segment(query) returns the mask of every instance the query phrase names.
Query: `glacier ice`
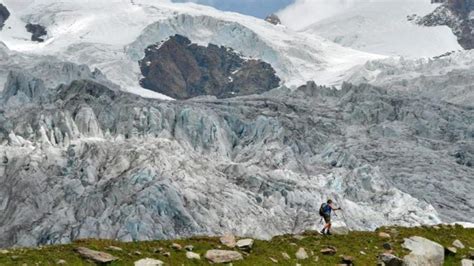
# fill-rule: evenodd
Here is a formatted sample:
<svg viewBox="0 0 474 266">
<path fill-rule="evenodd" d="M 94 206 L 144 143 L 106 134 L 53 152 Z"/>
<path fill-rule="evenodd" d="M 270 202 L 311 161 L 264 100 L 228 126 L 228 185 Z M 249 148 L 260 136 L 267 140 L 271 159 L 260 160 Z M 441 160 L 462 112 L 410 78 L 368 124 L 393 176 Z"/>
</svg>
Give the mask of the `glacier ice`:
<svg viewBox="0 0 474 266">
<path fill-rule="evenodd" d="M 430 224 L 457 220 L 468 221 L 473 220 L 472 166 L 458 163 L 453 153 L 456 148 L 464 149 L 466 155 L 473 155 L 473 110 L 466 107 L 432 102 L 411 92 L 396 92 L 366 85 L 354 86 L 346 83 L 340 91 L 309 83 L 293 92 L 283 88 L 265 94 L 222 100 L 204 97 L 180 102 L 170 102 L 143 98 L 110 88 L 93 80 L 80 80 L 50 90 L 48 101 L 31 101 L 31 105 L 0 105 L 0 183 L 0 206 L 3 214 L 0 220 L 0 246 L 66 243 L 74 239 L 92 237 L 111 238 L 129 241 L 181 237 L 195 235 L 216 235 L 230 231 L 238 235 L 269 238 L 277 234 L 298 232 L 319 227 L 318 209 L 320 202 L 330 196 L 346 210 L 336 221 L 355 229 L 370 229 L 389 224 L 407 225 Z"/>
</svg>

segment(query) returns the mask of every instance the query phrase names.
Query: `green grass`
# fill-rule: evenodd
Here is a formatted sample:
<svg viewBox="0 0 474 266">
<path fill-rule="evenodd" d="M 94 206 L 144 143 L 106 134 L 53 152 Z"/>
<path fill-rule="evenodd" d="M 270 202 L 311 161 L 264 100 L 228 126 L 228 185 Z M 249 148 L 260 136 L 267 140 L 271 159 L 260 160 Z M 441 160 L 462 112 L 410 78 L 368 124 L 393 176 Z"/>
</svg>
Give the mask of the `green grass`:
<svg viewBox="0 0 474 266">
<path fill-rule="evenodd" d="M 395 255 L 402 257 L 409 252 L 401 247 L 404 238 L 417 235 L 424 237 L 439 243 L 446 247 L 451 245 L 455 239 L 460 239 L 467 248 L 459 250 L 457 255 L 446 257 L 445 265 L 459 265 L 462 258 L 474 251 L 469 247 L 474 248 L 474 229 L 465 229 L 460 226 L 445 226 L 438 230 L 431 227 L 403 228 L 382 228 L 378 230 L 391 234 L 392 238 L 388 240 L 379 238 L 376 232 L 352 232 L 348 235 L 330 236 L 322 236 L 313 232 L 303 233 L 304 239 L 298 240 L 291 235 L 275 237 L 270 241 L 256 241 L 250 254 L 242 261 L 236 262 L 232 265 L 276 265 L 269 258 L 271 257 L 279 261 L 278 265 L 295 265 L 299 263 L 303 265 L 337 265 L 340 261 L 340 255 L 347 255 L 355 257 L 355 265 L 376 265 L 376 256 L 383 251 L 382 244 L 389 241 L 394 247 Z M 62 259 L 67 261 L 67 265 L 95 265 L 81 258 L 73 249 L 81 246 L 100 251 L 104 251 L 121 259 L 109 265 L 133 265 L 133 262 L 146 257 L 158 259 L 164 261 L 166 265 L 209 265 L 203 256 L 208 249 L 220 248 L 224 249 L 217 238 L 202 237 L 182 240 L 168 241 L 154 241 L 126 243 L 109 240 L 80 240 L 68 245 L 45 246 L 41 248 L 25 249 L 13 249 L 6 255 L 0 254 L 0 265 L 55 265 L 58 260 Z M 174 243 L 178 243 L 183 246 L 194 245 L 194 252 L 201 254 L 201 261 L 190 261 L 185 256 L 185 251 L 176 251 L 169 247 Z M 328 256 L 320 254 L 320 249 L 327 245 L 335 246 L 338 250 L 336 256 Z M 304 247 L 310 256 L 308 260 L 298 261 L 294 258 L 299 247 Z M 170 258 L 154 251 L 160 247 L 171 253 Z M 124 251 L 117 251 L 107 250 L 110 245 L 120 247 Z M 281 256 L 282 251 L 287 253 L 293 258 L 287 261 Z M 364 251 L 367 255 L 362 255 L 359 251 Z M 316 257 L 320 258 L 318 262 L 314 262 Z M 138 250 L 142 255 L 134 254 Z"/>
</svg>

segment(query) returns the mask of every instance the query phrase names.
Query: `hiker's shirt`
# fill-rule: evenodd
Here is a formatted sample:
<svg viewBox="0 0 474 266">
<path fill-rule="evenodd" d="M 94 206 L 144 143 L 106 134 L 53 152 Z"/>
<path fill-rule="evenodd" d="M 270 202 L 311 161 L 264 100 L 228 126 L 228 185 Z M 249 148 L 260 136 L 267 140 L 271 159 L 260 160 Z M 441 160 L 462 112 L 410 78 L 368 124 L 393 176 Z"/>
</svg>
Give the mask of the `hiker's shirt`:
<svg viewBox="0 0 474 266">
<path fill-rule="evenodd" d="M 331 211 L 332 213 L 333 207 L 329 204 L 325 204 L 327 205 L 323 206 L 323 211 L 324 215 L 331 216 Z"/>
</svg>

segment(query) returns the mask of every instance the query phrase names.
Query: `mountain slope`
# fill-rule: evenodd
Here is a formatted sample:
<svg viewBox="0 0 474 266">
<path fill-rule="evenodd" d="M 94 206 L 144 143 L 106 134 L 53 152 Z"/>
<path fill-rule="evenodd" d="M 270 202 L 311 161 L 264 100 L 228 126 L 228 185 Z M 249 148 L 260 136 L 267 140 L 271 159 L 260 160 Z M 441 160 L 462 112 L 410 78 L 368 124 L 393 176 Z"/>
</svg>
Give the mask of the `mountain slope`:
<svg viewBox="0 0 474 266">
<path fill-rule="evenodd" d="M 61 59 L 79 64 L 86 64 L 91 68 L 98 68 L 111 80 L 131 92 L 143 92 L 139 85 L 141 74 L 137 61 L 143 58 L 147 47 L 165 40 L 175 34 L 183 35 L 195 43 L 206 45 L 211 43 L 232 48 L 245 56 L 260 59 L 271 64 L 286 85 L 299 85 L 309 80 L 315 80 L 322 84 L 341 84 L 343 73 L 355 65 L 362 64 L 370 59 L 381 58 L 377 56 L 344 48 L 318 37 L 297 33 L 285 28 L 273 25 L 262 20 L 233 13 L 225 13 L 214 9 L 193 4 L 171 4 L 164 1 L 95 1 L 86 6 L 80 1 L 71 1 L 59 2 L 47 0 L 36 0 L 25 6 L 17 7 L 13 0 L 4 0 L 5 6 L 11 5 L 15 19 L 44 26 L 48 34 L 44 43 L 39 44 L 28 41 L 31 36 L 22 39 L 15 36 L 18 32 L 24 32 L 23 25 L 16 25 L 1 38 L 10 50 L 32 54 L 53 55 Z"/>
<path fill-rule="evenodd" d="M 422 18 L 421 18 L 416 22 L 420 25 L 427 26 L 447 26 L 451 28 L 453 32 L 457 37 L 460 44 L 466 49 L 474 49 L 474 2 L 471 0 L 445 0 L 444 3 L 431 13 Z"/>
<path fill-rule="evenodd" d="M 162 1 L 92 1 L 86 6 L 83 1 L 30 0 L 26 1 L 3 0 L 11 13 L 1 34 L 0 53 L 0 82 L 5 83 L 0 98 L 0 246 L 66 243 L 79 238 L 111 238 L 129 241 L 173 238 L 197 235 L 215 235 L 228 232 L 265 238 L 319 227 L 317 213 L 320 203 L 330 197 L 346 210 L 338 222 L 354 229 L 374 229 L 382 225 L 411 225 L 474 220 L 473 139 L 474 113 L 469 99 L 472 82 L 472 53 L 465 51 L 431 59 L 409 60 L 374 55 L 345 48 L 312 34 L 301 33 L 257 19 L 193 4 L 173 4 Z M 147 65 L 147 49 L 171 43 L 176 33 L 190 39 L 180 49 L 184 50 L 222 45 L 218 50 L 229 52 L 233 47 L 240 63 L 267 61 L 286 86 L 263 93 L 224 99 L 204 97 L 164 102 L 164 96 L 142 88 L 140 63 Z M 42 43 L 34 42 L 24 26 L 29 23 L 43 27 L 47 33 Z M 209 55 L 199 69 L 204 78 L 220 74 L 210 63 Z M 245 71 L 253 83 L 262 82 L 253 71 Z M 323 84 L 340 85 L 340 89 L 316 85 L 311 78 Z M 181 60 L 171 60 L 160 68 L 165 70 Z M 182 94 L 186 88 L 179 85 L 175 89 Z M 357 85 L 343 83 L 345 79 Z"/>
<path fill-rule="evenodd" d="M 308 34 L 319 35 L 344 46 L 371 53 L 394 56 L 401 56 L 413 58 L 437 56 L 450 51 L 462 49 L 448 27 L 422 27 L 409 20 L 409 17 L 415 14 L 422 16 L 434 10 L 436 5 L 431 4 L 429 0 L 409 0 L 395 1 L 391 0 L 377 1 L 348 1 L 343 4 L 339 1 L 318 0 L 314 2 L 312 8 L 328 8 L 334 5 L 334 16 L 331 12 L 323 19 L 317 20 L 311 25 L 299 30 Z M 293 20 L 298 21 L 298 13 L 302 12 L 305 4 L 310 5 L 310 1 L 299 1 L 303 7 L 290 7 L 280 13 L 284 24 L 294 24 Z"/>
</svg>

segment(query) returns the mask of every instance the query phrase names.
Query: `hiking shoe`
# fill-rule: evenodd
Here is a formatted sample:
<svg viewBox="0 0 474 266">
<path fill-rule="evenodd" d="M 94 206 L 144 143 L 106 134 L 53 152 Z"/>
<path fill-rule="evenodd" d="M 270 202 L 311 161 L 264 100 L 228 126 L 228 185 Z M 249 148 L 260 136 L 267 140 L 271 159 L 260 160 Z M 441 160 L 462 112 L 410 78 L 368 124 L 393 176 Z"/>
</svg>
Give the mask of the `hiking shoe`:
<svg viewBox="0 0 474 266">
<path fill-rule="evenodd" d="M 325 235 L 326 234 L 324 229 L 319 232 L 323 235 Z"/>
<path fill-rule="evenodd" d="M 326 234 L 327 235 L 331 235 L 333 234 L 328 231 Z"/>
</svg>

